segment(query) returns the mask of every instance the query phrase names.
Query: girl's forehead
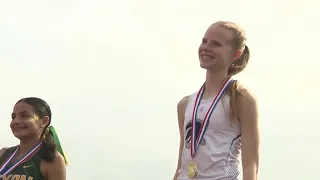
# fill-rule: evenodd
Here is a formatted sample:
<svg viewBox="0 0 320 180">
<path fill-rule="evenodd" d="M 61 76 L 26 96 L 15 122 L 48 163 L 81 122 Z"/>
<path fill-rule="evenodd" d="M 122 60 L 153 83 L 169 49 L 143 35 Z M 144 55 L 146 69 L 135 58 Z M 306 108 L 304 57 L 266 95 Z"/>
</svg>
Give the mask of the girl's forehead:
<svg viewBox="0 0 320 180">
<path fill-rule="evenodd" d="M 19 114 L 22 113 L 33 112 L 33 108 L 32 106 L 28 104 L 23 102 L 20 102 L 16 104 L 13 109 L 13 113 Z"/>
<path fill-rule="evenodd" d="M 227 42 L 231 41 L 233 39 L 233 35 L 232 31 L 222 27 L 219 25 L 213 24 L 215 25 L 211 25 L 207 30 L 204 36 L 204 38 L 208 39 L 209 40 L 217 40 Z"/>
</svg>

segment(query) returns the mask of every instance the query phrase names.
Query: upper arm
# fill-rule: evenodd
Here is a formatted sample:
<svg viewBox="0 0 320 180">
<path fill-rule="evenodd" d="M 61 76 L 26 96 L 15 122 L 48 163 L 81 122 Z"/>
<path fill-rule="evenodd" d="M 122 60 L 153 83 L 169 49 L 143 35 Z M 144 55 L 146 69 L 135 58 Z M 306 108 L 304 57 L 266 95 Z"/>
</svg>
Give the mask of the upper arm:
<svg viewBox="0 0 320 180">
<path fill-rule="evenodd" d="M 0 151 L 0 157 L 3 155 L 8 148 L 2 148 Z"/>
<path fill-rule="evenodd" d="M 66 180 L 66 168 L 65 161 L 63 157 L 60 153 L 56 152 L 56 156 L 53 162 L 45 162 L 44 160 L 43 165 L 45 170 L 46 180 Z"/>
<path fill-rule="evenodd" d="M 180 137 L 183 137 L 184 123 L 185 115 L 185 111 L 189 98 L 189 96 L 186 96 L 180 100 L 177 106 L 178 122 L 180 133 Z"/>
<path fill-rule="evenodd" d="M 259 151 L 260 137 L 259 128 L 258 113 L 258 109 L 256 100 L 251 93 L 246 90 L 247 89 L 242 89 L 240 92 L 241 95 L 238 102 L 239 111 L 239 116 L 241 127 L 242 149 L 242 162 L 244 171 L 248 170 L 252 170 L 254 167 L 254 171 L 258 172 L 259 160 Z"/>
<path fill-rule="evenodd" d="M 178 122 L 180 135 L 180 139 L 179 154 L 178 161 L 177 170 L 179 170 L 181 165 L 181 161 L 180 161 L 182 153 L 184 142 L 184 127 L 185 111 L 189 98 L 189 96 L 185 96 L 187 97 L 182 98 L 179 102 L 177 106 Z M 174 179 L 176 179 L 178 174 L 179 171 L 177 171 Z"/>
</svg>

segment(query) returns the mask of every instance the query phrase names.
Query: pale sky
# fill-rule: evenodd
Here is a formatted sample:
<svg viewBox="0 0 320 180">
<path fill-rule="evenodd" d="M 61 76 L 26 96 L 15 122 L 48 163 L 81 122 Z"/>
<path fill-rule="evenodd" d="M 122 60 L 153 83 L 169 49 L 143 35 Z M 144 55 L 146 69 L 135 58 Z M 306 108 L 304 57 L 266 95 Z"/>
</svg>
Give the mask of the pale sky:
<svg viewBox="0 0 320 180">
<path fill-rule="evenodd" d="M 223 1 L 203 0 L 121 0 L 117 1 L 105 0 L 28 0 L 0 1 L 0 81 L 1 85 L 0 112 L 0 147 L 17 145 L 18 140 L 14 138 L 9 127 L 10 115 L 15 102 L 21 98 L 29 96 L 37 96 L 47 101 L 53 110 L 53 124 L 59 133 L 61 141 L 73 164 L 67 168 L 68 180 L 104 179 L 109 180 L 165 180 L 172 179 L 176 167 L 179 142 L 176 108 L 178 101 L 184 96 L 197 91 L 204 80 L 205 71 L 198 66 L 197 50 L 206 29 L 211 23 L 220 20 L 233 21 L 243 26 L 247 33 L 249 47 L 252 55 L 247 69 L 236 78 L 243 83 L 258 97 L 260 108 L 261 133 L 261 152 L 259 180 L 284 180 L 318 179 L 318 166 L 320 146 L 319 135 L 320 116 L 318 108 L 320 99 L 318 93 L 320 89 L 318 72 L 320 64 L 318 59 L 320 6 L 319 0 L 274 0 L 268 1 L 246 0 L 227 0 Z"/>
</svg>

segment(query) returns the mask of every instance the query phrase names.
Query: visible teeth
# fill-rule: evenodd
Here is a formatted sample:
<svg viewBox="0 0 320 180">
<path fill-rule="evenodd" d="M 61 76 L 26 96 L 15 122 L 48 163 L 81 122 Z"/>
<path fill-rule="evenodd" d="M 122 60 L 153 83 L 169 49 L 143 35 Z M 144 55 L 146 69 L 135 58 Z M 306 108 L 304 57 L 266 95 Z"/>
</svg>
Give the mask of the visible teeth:
<svg viewBox="0 0 320 180">
<path fill-rule="evenodd" d="M 205 55 L 201 56 L 205 59 L 209 59 L 214 57 L 206 55 Z"/>
</svg>

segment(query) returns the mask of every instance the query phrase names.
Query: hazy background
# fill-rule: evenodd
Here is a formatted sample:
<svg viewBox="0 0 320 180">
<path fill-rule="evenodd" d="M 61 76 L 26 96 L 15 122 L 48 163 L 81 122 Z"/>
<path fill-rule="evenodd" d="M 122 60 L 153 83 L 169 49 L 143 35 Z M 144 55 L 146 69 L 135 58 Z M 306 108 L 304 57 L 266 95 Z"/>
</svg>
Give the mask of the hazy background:
<svg viewBox="0 0 320 180">
<path fill-rule="evenodd" d="M 200 69 L 197 56 L 197 48 L 206 29 L 210 24 L 218 20 L 234 21 L 242 25 L 247 31 L 248 45 L 252 53 L 249 65 L 245 71 L 237 78 L 253 91 L 259 98 L 262 131 L 261 144 L 260 180 L 278 179 L 283 180 L 317 179 L 320 158 L 319 123 L 319 72 L 320 10 L 319 0 L 244 0 L 240 1 L 234 0 L 217 1 L 213 0 L 83 0 L 13 0 L 0 2 L 0 85 L 1 89 L 0 108 L 0 146 L 12 146 L 18 143 L 11 133 L 9 126 L 10 116 L 13 106 L 18 99 L 28 96 L 37 96 L 46 100 L 53 110 L 53 124 L 57 129 L 64 147 L 74 165 L 68 167 L 68 180 L 102 179 L 113 180 L 171 180 L 176 168 L 179 138 L 176 114 L 176 104 L 184 96 L 197 90 L 204 81 L 204 70 Z"/>
</svg>

